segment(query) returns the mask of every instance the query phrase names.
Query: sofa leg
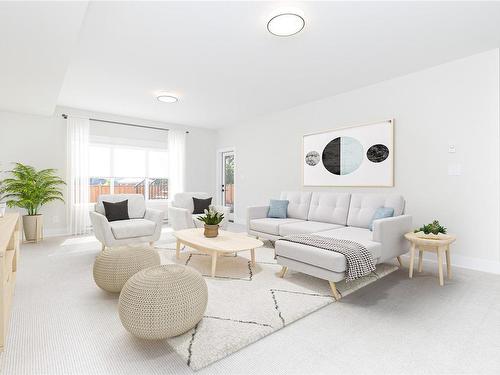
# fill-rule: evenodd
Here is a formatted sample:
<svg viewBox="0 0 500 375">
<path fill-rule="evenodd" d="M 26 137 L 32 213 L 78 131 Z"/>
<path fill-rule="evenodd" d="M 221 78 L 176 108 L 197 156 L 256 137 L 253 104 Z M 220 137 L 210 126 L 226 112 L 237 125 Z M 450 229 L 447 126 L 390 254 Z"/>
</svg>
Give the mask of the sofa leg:
<svg viewBox="0 0 500 375">
<path fill-rule="evenodd" d="M 403 268 L 403 264 L 402 260 L 400 256 L 397 256 L 397 260 L 399 264 L 400 268 Z"/>
<path fill-rule="evenodd" d="M 341 295 L 338 291 L 336 287 L 336 286 L 335 282 L 329 281 L 330 287 L 331 287 L 332 293 L 335 299 L 338 301 L 341 299 Z"/>
<path fill-rule="evenodd" d="M 150 241 L 149 244 L 150 247 L 154 247 L 154 243 L 156 243 L 154 241 Z"/>
<path fill-rule="evenodd" d="M 280 272 L 279 276 L 282 278 L 284 278 L 288 270 L 288 267 L 284 266 L 283 266 Z"/>
<path fill-rule="evenodd" d="M 102 243 L 101 246 L 101 251 L 104 251 L 106 247 L 104 243 Z"/>
</svg>

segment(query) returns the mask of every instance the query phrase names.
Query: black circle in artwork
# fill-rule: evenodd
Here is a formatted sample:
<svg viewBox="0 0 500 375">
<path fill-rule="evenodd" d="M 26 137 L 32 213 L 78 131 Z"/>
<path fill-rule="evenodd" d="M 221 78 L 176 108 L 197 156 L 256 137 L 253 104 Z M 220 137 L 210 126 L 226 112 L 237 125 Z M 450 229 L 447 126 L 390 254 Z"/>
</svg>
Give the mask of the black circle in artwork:
<svg viewBox="0 0 500 375">
<path fill-rule="evenodd" d="M 389 155 L 389 151 L 388 147 L 382 144 L 378 144 L 371 146 L 367 151 L 367 157 L 371 162 L 375 163 L 379 163 L 385 160 L 386 160 Z"/>
<path fill-rule="evenodd" d="M 322 161 L 324 166 L 329 172 L 333 174 L 340 175 L 341 173 L 341 165 L 340 161 L 341 155 L 341 138 L 337 137 L 328 143 L 324 149 L 322 155 Z"/>
</svg>

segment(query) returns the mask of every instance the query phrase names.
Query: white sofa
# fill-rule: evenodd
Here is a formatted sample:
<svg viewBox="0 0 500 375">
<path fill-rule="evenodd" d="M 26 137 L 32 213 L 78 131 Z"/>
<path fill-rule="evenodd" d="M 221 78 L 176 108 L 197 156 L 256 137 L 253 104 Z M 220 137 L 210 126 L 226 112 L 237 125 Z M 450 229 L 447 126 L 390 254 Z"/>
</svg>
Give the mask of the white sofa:
<svg viewBox="0 0 500 375">
<path fill-rule="evenodd" d="M 365 246 L 371 254 L 376 264 L 395 258 L 401 263 L 399 256 L 408 252 L 408 245 L 403 235 L 412 229 L 412 217 L 404 214 L 405 202 L 402 196 L 386 194 L 358 194 L 323 192 L 282 192 L 280 199 L 285 199 L 289 201 L 286 219 L 267 218 L 269 206 L 249 207 L 247 211 L 247 230 L 249 234 L 262 238 L 276 241 L 275 248 L 278 263 L 283 266 L 282 277 L 286 274 L 288 268 L 324 279 L 329 281 L 336 298 L 340 298 L 334 283 L 345 279 L 346 261 L 345 257 L 338 253 L 314 247 L 286 241 L 280 241 L 281 237 L 293 234 L 316 234 L 328 237 L 352 240 Z M 394 209 L 394 217 L 373 221 L 373 232 L 369 228 L 374 214 L 378 207 L 389 207 Z"/>
<path fill-rule="evenodd" d="M 174 230 L 179 230 L 191 228 L 202 228 L 204 223 L 196 218 L 204 214 L 193 214 L 194 206 L 193 197 L 200 199 L 206 199 L 212 196 L 203 192 L 185 192 L 183 193 L 179 193 L 175 195 L 171 205 L 168 209 L 168 221 Z M 216 211 L 224 214 L 224 218 L 220 225 L 220 229 L 226 229 L 228 224 L 228 217 L 230 213 L 230 207 L 211 205 Z"/>
<path fill-rule="evenodd" d="M 145 203 L 144 196 L 139 194 L 118 194 L 114 195 L 100 195 L 95 207 L 95 212 L 90 212 L 90 217 L 95 236 L 102 243 L 102 248 L 125 245 L 136 243 L 148 243 L 152 244 L 160 238 L 161 232 L 161 226 L 163 218 L 163 211 L 146 208 Z M 128 210 L 129 220 L 121 220 L 109 222 L 106 217 L 103 202 L 119 202 L 128 199 Z"/>
</svg>

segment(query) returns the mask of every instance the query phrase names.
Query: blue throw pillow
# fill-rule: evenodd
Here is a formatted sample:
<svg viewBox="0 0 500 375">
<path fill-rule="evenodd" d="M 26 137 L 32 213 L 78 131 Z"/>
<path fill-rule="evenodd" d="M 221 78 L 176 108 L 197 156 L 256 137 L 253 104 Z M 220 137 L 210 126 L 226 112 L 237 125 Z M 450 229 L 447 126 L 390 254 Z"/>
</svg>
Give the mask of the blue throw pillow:
<svg viewBox="0 0 500 375">
<path fill-rule="evenodd" d="M 394 210 L 393 208 L 379 207 L 375 212 L 370 224 L 369 228 L 372 232 L 373 230 L 373 222 L 378 219 L 381 219 L 391 217 L 394 215 Z"/>
<path fill-rule="evenodd" d="M 267 217 L 270 218 L 280 218 L 282 219 L 287 218 L 287 209 L 289 202 L 288 200 L 270 200 L 269 209 Z"/>
</svg>

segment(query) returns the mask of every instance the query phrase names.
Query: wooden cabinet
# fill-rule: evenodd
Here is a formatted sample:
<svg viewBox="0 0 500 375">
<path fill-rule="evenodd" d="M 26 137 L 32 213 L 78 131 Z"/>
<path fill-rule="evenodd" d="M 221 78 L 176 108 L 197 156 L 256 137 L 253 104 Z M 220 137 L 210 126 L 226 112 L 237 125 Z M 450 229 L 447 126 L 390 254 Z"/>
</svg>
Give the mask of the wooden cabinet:
<svg viewBox="0 0 500 375">
<path fill-rule="evenodd" d="M 21 238 L 21 222 L 19 214 L 15 213 L 9 213 L 0 219 L 0 299 L 0 351 L 4 351 L 7 330 L 13 296 L 17 270 L 17 263 Z"/>
</svg>

